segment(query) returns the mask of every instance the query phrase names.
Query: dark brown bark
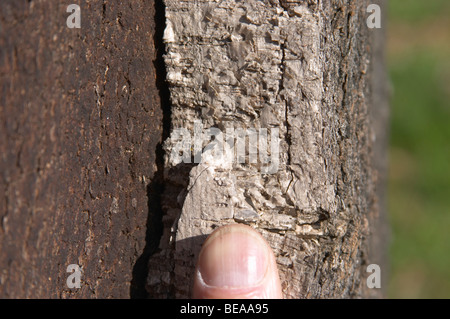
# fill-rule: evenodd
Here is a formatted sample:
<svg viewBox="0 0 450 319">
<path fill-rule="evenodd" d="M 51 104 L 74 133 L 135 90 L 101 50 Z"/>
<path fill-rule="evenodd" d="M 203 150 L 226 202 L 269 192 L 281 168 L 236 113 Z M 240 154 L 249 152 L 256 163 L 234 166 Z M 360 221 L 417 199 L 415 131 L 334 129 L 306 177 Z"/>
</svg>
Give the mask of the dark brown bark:
<svg viewBox="0 0 450 319">
<path fill-rule="evenodd" d="M 57 1 L 26 1 L 9 0 L 0 2 L 0 280 L 0 298 L 65 298 L 69 297 L 98 298 L 110 297 L 121 298 L 145 296 L 143 286 L 149 254 L 158 241 L 158 199 L 161 187 L 158 176 L 158 152 L 163 132 L 163 114 L 157 73 L 161 70 L 155 45 L 162 30 L 154 23 L 158 16 L 153 1 L 77 1 L 81 6 L 81 29 L 69 29 L 66 25 L 68 3 Z M 66 267 L 70 264 L 77 264 L 83 268 L 81 289 L 68 289 Z"/>
</svg>

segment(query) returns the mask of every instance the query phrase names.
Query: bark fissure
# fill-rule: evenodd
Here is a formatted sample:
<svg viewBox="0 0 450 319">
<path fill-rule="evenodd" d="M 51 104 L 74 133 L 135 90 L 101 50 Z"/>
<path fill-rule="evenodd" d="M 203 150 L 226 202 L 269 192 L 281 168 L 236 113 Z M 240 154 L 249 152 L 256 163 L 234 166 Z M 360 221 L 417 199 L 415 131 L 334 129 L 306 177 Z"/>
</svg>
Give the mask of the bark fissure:
<svg viewBox="0 0 450 319">
<path fill-rule="evenodd" d="M 146 279 L 149 273 L 149 267 L 148 262 L 152 255 L 156 252 L 162 236 L 163 228 L 163 198 L 165 189 L 164 184 L 164 158 L 165 154 L 162 143 L 156 144 L 155 155 L 155 160 L 156 170 L 151 181 L 147 186 L 148 208 L 149 213 L 146 224 L 146 229 L 145 246 L 133 269 L 133 281 L 135 285 L 130 294 L 132 298 L 142 298 L 147 297 L 146 284 Z M 165 46 L 163 42 L 163 35 L 165 27 L 165 8 L 162 0 L 155 1 L 155 29 L 154 40 L 156 52 L 156 58 L 154 62 L 156 78 L 156 85 L 159 94 L 162 113 L 162 121 L 161 140 L 163 141 L 169 137 L 171 124 L 171 113 L 169 91 L 168 85 L 166 81 L 166 71 L 163 57 L 165 53 Z"/>
</svg>

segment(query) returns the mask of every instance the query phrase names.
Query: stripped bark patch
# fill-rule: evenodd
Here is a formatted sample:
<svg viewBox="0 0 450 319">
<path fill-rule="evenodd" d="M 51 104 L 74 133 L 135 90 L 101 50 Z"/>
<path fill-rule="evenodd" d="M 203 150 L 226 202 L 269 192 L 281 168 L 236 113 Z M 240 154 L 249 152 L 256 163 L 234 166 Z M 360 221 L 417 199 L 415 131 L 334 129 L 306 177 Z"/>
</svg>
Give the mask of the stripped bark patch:
<svg viewBox="0 0 450 319">
<path fill-rule="evenodd" d="M 171 122 L 172 130 L 182 129 L 191 137 L 196 135 L 196 123 L 200 122 L 204 130 L 214 128 L 224 132 L 228 129 L 256 130 L 262 129 L 278 130 L 279 150 L 275 170 L 265 170 L 265 163 L 249 161 L 251 151 L 243 157 L 248 161 L 227 163 L 206 159 L 199 163 L 174 161 L 172 155 L 178 153 L 180 138 L 173 135 L 165 141 L 165 182 L 168 188 L 164 203 L 164 232 L 159 252 L 150 259 L 147 289 L 152 297 L 190 297 L 195 262 L 203 241 L 216 227 L 232 223 L 246 223 L 258 229 L 271 245 L 277 257 L 284 293 L 287 298 L 322 297 L 357 297 L 369 294 L 361 284 L 362 268 L 367 262 L 368 254 L 365 240 L 372 211 L 374 175 L 370 158 L 372 142 L 368 137 L 370 130 L 370 50 L 371 36 L 365 24 L 366 1 L 234 1 L 190 1 L 166 0 L 165 59 L 172 106 Z M 269 147 L 256 144 L 257 151 Z"/>
</svg>

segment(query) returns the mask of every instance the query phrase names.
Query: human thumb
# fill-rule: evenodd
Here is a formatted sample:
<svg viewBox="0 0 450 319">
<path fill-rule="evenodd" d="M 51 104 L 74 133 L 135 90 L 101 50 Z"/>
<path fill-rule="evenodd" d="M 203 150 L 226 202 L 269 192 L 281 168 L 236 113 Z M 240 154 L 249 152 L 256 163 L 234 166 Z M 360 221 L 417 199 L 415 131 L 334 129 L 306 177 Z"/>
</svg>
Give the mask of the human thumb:
<svg viewBox="0 0 450 319">
<path fill-rule="evenodd" d="M 233 224 L 218 228 L 206 239 L 200 252 L 195 273 L 193 292 L 192 298 L 207 299 L 213 298 L 228 299 L 239 298 L 243 299 L 262 298 L 277 299 L 282 298 L 281 286 L 275 257 L 270 247 L 261 235 L 251 227 L 241 224 Z"/>
</svg>

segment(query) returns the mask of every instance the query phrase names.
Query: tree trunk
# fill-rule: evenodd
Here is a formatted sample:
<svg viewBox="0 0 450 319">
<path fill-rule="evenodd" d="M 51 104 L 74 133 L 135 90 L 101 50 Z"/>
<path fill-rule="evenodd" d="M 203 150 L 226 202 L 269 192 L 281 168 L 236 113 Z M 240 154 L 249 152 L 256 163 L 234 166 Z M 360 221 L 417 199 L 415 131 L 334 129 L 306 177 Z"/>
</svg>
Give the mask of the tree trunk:
<svg viewBox="0 0 450 319">
<path fill-rule="evenodd" d="M 147 289 L 151 297 L 188 297 L 191 293 L 193 273 L 198 253 L 205 238 L 216 227 L 231 223 L 246 223 L 258 229 L 275 250 L 285 298 L 333 298 L 378 297 L 382 295 L 380 289 L 369 289 L 366 284 L 368 264 L 379 264 L 384 270 L 383 257 L 382 189 L 386 138 L 385 130 L 387 109 L 382 44 L 382 31 L 370 28 L 366 25 L 368 1 L 314 1 L 255 0 L 191 1 L 166 0 L 165 59 L 172 106 L 171 122 L 173 135 L 165 142 L 166 157 L 164 166 L 166 191 L 162 200 L 164 229 L 158 253 L 150 259 Z M 202 129 L 215 128 L 225 132 L 229 127 L 245 129 L 278 129 L 280 155 L 271 159 L 275 171 L 260 162 L 250 162 L 251 150 L 246 153 L 244 162 L 211 156 L 198 161 L 198 139 Z M 249 142 L 261 155 L 263 143 Z M 223 147 L 235 156 L 231 139 Z M 216 146 L 221 146 L 222 136 L 216 135 Z M 205 135 L 201 147 L 211 141 Z"/>
<path fill-rule="evenodd" d="M 366 289 L 367 264 L 383 264 L 383 191 L 387 114 L 381 31 L 366 28 L 368 2 L 356 0 L 174 1 L 77 1 L 81 8 L 81 29 L 70 29 L 66 24 L 68 5 L 54 1 L 28 1 L 6 0 L 0 3 L 0 298 L 66 298 L 189 297 L 196 256 L 205 237 L 217 226 L 238 222 L 256 227 L 272 246 L 276 254 L 286 298 L 372 297 L 382 295 L 378 289 Z M 203 157 L 203 163 L 178 163 L 171 154 L 179 145 L 174 132 L 183 127 L 194 137 L 196 123 L 208 128 L 270 129 L 268 134 L 278 128 L 280 157 L 270 156 L 276 170 L 266 170 L 267 164 L 250 163 L 246 153 L 245 163 L 217 161 Z M 70 263 L 82 267 L 81 288 L 68 288 L 66 281 Z"/>
</svg>

